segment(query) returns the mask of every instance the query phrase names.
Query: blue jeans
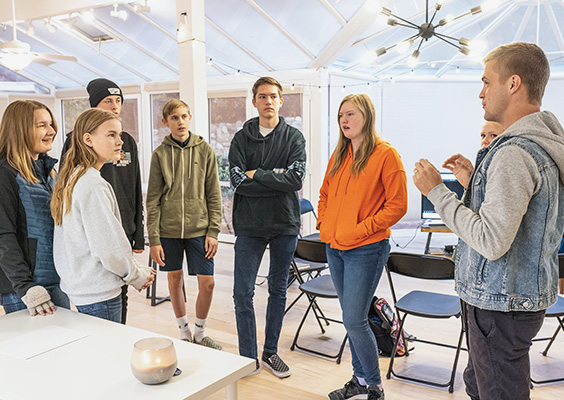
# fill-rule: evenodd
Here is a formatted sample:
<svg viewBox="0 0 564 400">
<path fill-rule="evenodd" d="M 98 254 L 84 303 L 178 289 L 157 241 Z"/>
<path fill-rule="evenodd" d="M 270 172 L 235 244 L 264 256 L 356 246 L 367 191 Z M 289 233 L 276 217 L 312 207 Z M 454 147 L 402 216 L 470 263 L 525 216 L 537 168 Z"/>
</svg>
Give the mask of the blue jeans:
<svg viewBox="0 0 564 400">
<path fill-rule="evenodd" d="M 351 250 L 340 250 L 334 249 L 327 245 L 326 252 L 332 279 L 341 305 L 343 322 L 347 332 L 351 351 L 353 370 L 356 377 L 364 378 L 369 385 L 376 385 L 381 384 L 381 380 L 378 356 L 378 349 L 375 337 L 368 324 L 368 311 L 390 251 L 390 246 L 387 238 L 379 242 L 362 246 Z"/>
<path fill-rule="evenodd" d="M 258 360 L 257 351 L 256 322 L 253 302 L 255 283 L 260 264 L 267 245 L 270 245 L 270 263 L 268 277 L 268 290 L 269 294 L 266 317 L 265 338 L 263 351 L 269 353 L 276 353 L 285 310 L 287 283 L 290 265 L 296 248 L 297 236 L 287 235 L 283 235 L 270 238 L 243 236 L 237 236 L 235 244 L 234 290 L 233 296 L 235 307 L 240 355 Z"/>
<path fill-rule="evenodd" d="M 18 295 L 14 293 L 4 294 L 0 295 L 0 303 L 3 307 L 6 314 L 26 309 L 26 306 Z M 57 285 L 45 287 L 49 293 L 53 302 L 56 306 L 65 308 L 70 310 L 70 304 L 68 296 L 61 290 L 58 284 Z"/>
<path fill-rule="evenodd" d="M 77 306 L 78 311 L 89 315 L 116 322 L 121 324 L 122 308 L 122 303 L 121 292 L 120 295 L 112 299 L 91 304 L 87 305 Z"/>
</svg>

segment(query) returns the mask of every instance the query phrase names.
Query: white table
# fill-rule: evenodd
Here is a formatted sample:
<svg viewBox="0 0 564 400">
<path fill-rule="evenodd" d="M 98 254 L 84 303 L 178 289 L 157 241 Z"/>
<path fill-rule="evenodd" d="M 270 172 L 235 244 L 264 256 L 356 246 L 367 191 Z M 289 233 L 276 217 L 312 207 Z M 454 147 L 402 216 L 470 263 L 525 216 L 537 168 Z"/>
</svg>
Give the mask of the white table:
<svg viewBox="0 0 564 400">
<path fill-rule="evenodd" d="M 203 399 L 226 386 L 228 400 L 237 400 L 237 381 L 255 369 L 255 360 L 173 339 L 178 359 L 178 367 L 183 373 L 160 385 L 145 385 L 136 380 L 130 369 L 130 358 L 134 343 L 140 339 L 161 335 L 59 308 L 53 315 L 31 317 L 26 310 L 0 317 L 0 349 L 4 342 L 20 335 L 53 325 L 80 331 L 89 335 L 81 339 L 26 360 L 0 353 L 0 400 L 43 399 L 90 399 L 103 400 L 126 399 L 176 400 L 181 399 Z"/>
</svg>

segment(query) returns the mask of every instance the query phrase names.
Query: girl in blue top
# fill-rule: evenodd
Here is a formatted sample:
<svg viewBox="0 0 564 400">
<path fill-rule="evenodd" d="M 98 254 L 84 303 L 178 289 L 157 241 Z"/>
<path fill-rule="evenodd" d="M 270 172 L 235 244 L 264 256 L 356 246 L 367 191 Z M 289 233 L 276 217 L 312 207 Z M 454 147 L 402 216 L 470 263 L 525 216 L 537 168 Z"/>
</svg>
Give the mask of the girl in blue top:
<svg viewBox="0 0 564 400">
<path fill-rule="evenodd" d="M 57 160 L 48 156 L 47 152 L 51 150 L 57 127 L 52 114 L 48 107 L 37 101 L 26 100 L 12 102 L 5 110 L 0 127 L 0 218 L 0 301 L 6 313 L 14 312 L 28 307 L 32 315 L 50 313 L 54 311 L 54 305 L 69 308 L 69 300 L 59 287 L 59 277 L 55 269 L 53 259 L 53 233 L 54 225 L 50 210 L 51 196 L 56 176 L 54 168 Z"/>
</svg>

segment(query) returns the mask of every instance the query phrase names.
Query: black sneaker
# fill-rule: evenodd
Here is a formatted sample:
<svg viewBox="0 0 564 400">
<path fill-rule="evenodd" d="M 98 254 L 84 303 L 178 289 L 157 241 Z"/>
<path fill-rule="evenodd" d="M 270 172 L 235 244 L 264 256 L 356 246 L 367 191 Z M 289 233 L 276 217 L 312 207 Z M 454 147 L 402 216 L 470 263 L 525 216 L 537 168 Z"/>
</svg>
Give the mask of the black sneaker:
<svg viewBox="0 0 564 400">
<path fill-rule="evenodd" d="M 329 394 L 328 397 L 330 400 L 350 400 L 354 399 L 358 400 L 362 399 L 363 400 L 368 399 L 368 388 L 360 384 L 354 375 L 351 380 L 345 384 L 346 385 L 342 388 L 334 391 Z"/>
<path fill-rule="evenodd" d="M 274 375 L 280 378 L 285 378 L 290 376 L 291 374 L 289 367 L 283 362 L 277 354 L 274 354 L 267 358 L 263 353 L 262 360 L 264 366 L 268 368 Z"/>
<path fill-rule="evenodd" d="M 368 395 L 367 399 L 370 400 L 385 400 L 384 392 L 376 385 L 369 385 L 368 388 Z"/>
</svg>

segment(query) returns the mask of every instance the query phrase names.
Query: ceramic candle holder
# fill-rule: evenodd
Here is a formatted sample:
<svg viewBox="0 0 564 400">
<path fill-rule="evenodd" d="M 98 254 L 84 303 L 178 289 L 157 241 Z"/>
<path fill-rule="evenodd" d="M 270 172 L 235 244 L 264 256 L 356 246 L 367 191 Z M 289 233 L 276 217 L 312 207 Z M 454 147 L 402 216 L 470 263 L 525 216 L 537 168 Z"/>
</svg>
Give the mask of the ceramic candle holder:
<svg viewBox="0 0 564 400">
<path fill-rule="evenodd" d="M 167 381 L 172 377 L 176 370 L 177 364 L 177 357 L 173 343 L 170 339 L 155 337 L 153 338 L 148 338 L 137 341 L 134 346 L 131 358 L 131 368 L 134 376 L 141 382 L 145 384 L 159 384 Z"/>
</svg>

